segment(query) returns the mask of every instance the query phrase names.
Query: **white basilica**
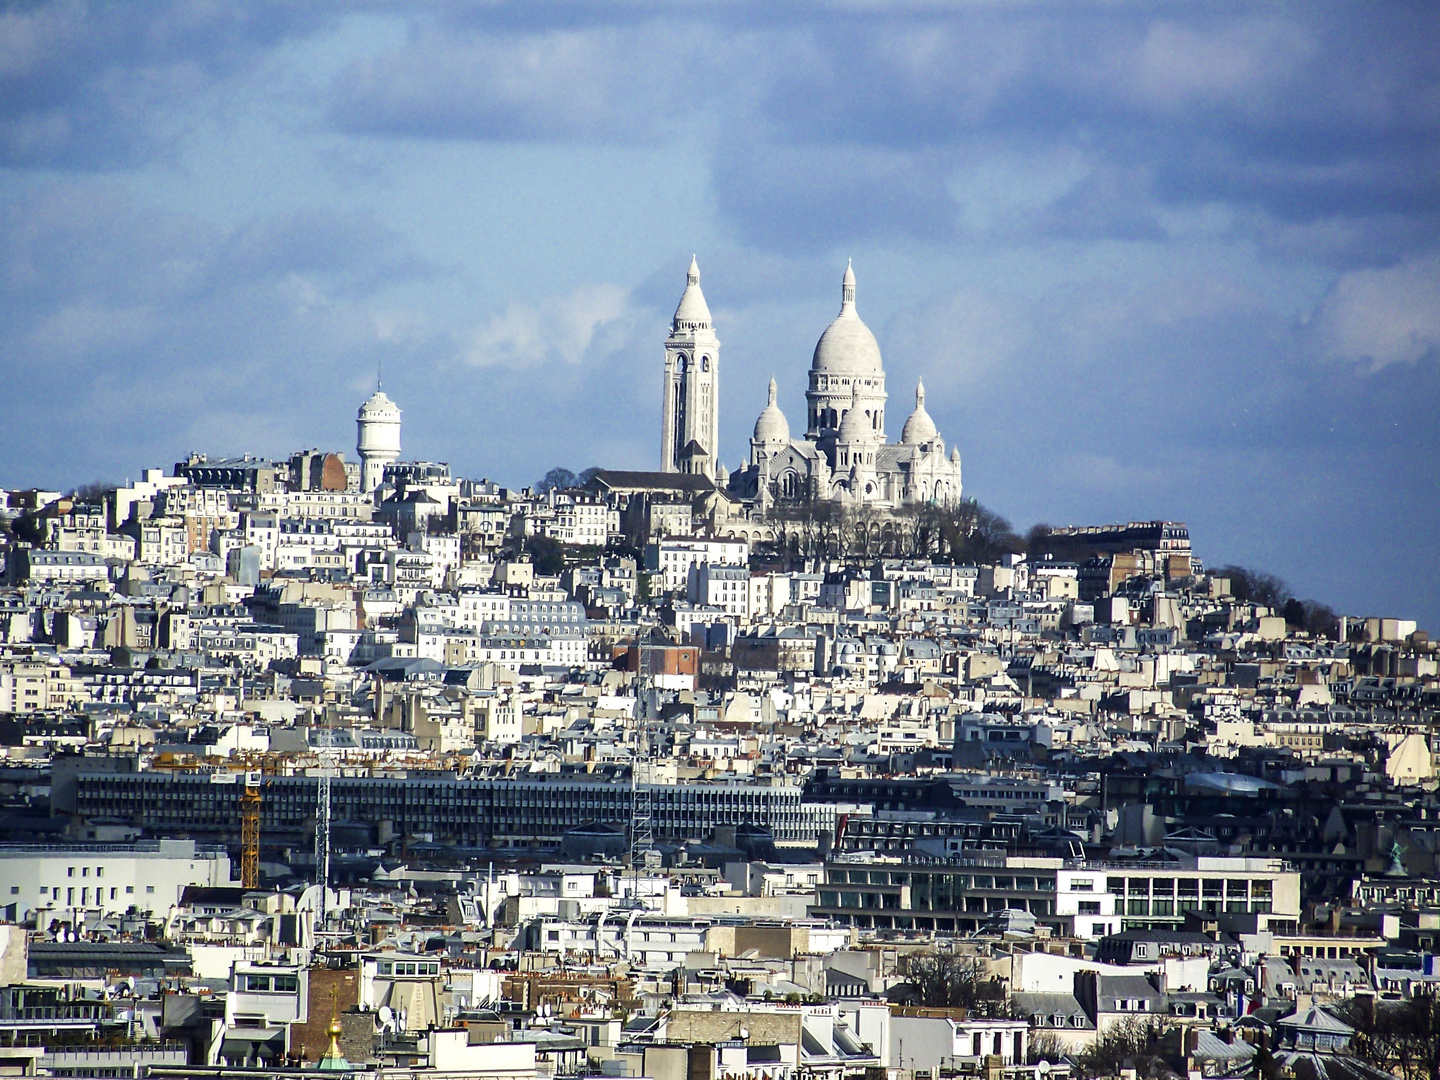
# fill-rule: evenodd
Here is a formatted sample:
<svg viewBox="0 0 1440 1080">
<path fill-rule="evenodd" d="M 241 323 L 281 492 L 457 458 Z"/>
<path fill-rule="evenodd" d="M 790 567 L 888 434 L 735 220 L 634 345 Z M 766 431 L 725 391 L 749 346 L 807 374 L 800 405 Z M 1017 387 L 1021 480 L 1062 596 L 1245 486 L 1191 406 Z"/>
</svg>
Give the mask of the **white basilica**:
<svg viewBox="0 0 1440 1080">
<path fill-rule="evenodd" d="M 848 265 L 843 278 L 841 311 L 822 334 L 814 350 L 807 393 L 807 428 L 803 438 L 792 438 L 788 422 L 776 403 L 776 382 L 770 381 L 768 403 L 755 423 L 747 465 L 726 477 L 717 457 L 719 346 L 699 283 L 699 269 L 693 259 L 666 344 L 662 471 L 709 475 L 733 497 L 759 509 L 814 499 L 886 510 L 929 503 L 951 505 L 961 500 L 961 465 L 958 449 L 946 455 L 944 442 L 925 408 L 923 384 L 917 385 L 915 409 L 906 420 L 898 443 L 888 443 L 885 428 L 885 374 L 877 341 L 856 311 L 854 272 Z"/>
</svg>

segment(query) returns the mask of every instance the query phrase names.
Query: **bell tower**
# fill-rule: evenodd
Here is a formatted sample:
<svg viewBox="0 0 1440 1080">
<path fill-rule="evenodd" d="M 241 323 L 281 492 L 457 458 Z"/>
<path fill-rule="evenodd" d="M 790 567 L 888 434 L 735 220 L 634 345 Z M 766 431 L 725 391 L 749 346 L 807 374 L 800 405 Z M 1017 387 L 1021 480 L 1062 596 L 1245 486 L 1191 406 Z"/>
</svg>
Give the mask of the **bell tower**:
<svg viewBox="0 0 1440 1080">
<path fill-rule="evenodd" d="M 662 410 L 662 471 L 702 474 L 714 480 L 718 466 L 718 418 L 719 342 L 713 330 L 711 316 L 699 284 L 700 272 L 693 256 L 687 275 L 687 284 L 672 321 L 671 331 L 665 343 L 664 380 Z"/>
</svg>

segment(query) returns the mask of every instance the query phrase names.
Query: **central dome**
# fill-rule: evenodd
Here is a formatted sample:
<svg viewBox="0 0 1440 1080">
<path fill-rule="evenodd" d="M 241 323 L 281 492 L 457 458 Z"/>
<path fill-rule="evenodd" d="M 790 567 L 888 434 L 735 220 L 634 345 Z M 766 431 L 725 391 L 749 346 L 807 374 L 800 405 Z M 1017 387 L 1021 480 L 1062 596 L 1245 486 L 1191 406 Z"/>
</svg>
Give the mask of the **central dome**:
<svg viewBox="0 0 1440 1080">
<path fill-rule="evenodd" d="M 812 372 L 835 374 L 879 374 L 882 370 L 881 354 L 875 337 L 859 316 L 855 303 L 855 278 L 852 268 L 848 265 L 842 283 L 842 304 L 839 314 L 826 329 L 817 343 L 812 360 Z"/>
</svg>

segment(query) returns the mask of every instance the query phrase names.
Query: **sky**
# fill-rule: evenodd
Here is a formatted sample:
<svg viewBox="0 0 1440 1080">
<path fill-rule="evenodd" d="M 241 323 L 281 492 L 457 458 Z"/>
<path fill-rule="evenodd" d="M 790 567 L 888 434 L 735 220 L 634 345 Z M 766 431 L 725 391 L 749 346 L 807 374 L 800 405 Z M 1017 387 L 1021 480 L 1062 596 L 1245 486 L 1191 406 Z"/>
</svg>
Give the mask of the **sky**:
<svg viewBox="0 0 1440 1080">
<path fill-rule="evenodd" d="M 937 0 L 623 0 L 349 3 L 342 0 L 25 1 L 0 3 L 0 485 L 64 487 L 129 478 L 196 452 L 282 456 L 309 446 L 355 453 L 355 411 L 379 378 L 403 411 L 405 454 L 519 487 L 554 466 L 657 467 L 662 343 L 693 252 L 721 342 L 721 461 L 739 466 L 772 374 L 794 431 L 803 427 L 805 375 L 815 341 L 836 312 L 846 258 L 855 260 L 859 309 L 883 347 L 895 439 L 923 375 L 927 408 L 964 461 L 965 491 L 1021 527 L 1163 518 L 1186 521 L 1203 560 L 1260 568 L 1347 614 L 1406 616 L 1440 632 L 1440 4 Z"/>
</svg>

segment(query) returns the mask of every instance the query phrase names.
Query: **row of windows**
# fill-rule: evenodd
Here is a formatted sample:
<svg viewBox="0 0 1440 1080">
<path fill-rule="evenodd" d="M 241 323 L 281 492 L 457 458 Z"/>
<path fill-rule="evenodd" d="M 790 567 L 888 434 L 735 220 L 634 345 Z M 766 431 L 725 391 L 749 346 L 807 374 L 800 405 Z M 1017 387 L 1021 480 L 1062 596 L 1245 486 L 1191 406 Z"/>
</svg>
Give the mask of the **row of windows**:
<svg viewBox="0 0 1440 1080">
<path fill-rule="evenodd" d="M 377 974 L 381 976 L 431 976 L 438 975 L 440 971 L 439 963 L 423 962 L 410 962 L 378 961 L 377 966 Z"/>
<path fill-rule="evenodd" d="M 49 896 L 58 901 L 64 887 L 66 903 L 74 903 L 75 887 L 49 886 L 41 885 L 38 890 L 41 897 Z M 87 905 L 90 901 L 91 887 L 81 887 L 81 903 Z M 104 899 L 104 888 L 97 886 L 94 890 L 94 898 L 98 902 Z M 118 887 L 110 887 L 109 899 L 116 901 L 119 897 Z M 128 885 L 123 888 L 126 895 L 134 895 L 136 886 Z M 146 885 L 145 890 L 146 894 L 155 894 L 155 885 Z M 19 894 L 19 886 L 11 886 L 11 895 Z"/>
<path fill-rule="evenodd" d="M 243 990 L 254 992 L 297 993 L 299 989 L 299 981 L 297 976 L 291 975 L 278 975 L 247 973 L 241 976 Z"/>
</svg>

